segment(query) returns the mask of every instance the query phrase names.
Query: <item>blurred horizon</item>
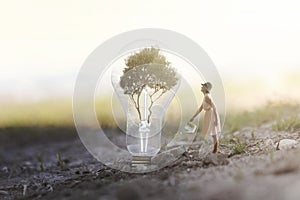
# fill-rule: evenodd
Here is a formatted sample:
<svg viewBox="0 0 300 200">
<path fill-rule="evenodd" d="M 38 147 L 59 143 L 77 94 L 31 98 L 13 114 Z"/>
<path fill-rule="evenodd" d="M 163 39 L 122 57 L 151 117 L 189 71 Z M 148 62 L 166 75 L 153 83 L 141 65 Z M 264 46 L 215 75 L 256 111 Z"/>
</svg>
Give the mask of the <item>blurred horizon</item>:
<svg viewBox="0 0 300 200">
<path fill-rule="evenodd" d="M 297 92 L 300 84 L 300 72 L 296 70 L 280 74 L 276 77 L 239 77 L 232 75 L 233 78 L 224 76 L 220 73 L 223 83 L 225 94 L 226 108 L 229 110 L 248 110 L 262 106 L 269 101 L 283 101 L 300 102 L 300 93 Z M 0 104 L 32 104 L 50 101 L 69 101 L 71 104 L 76 75 L 65 75 L 50 77 L 39 77 L 28 80 L 20 81 L 23 83 L 17 84 L 10 84 L 12 85 L 5 84 L 5 81 L 1 80 L 2 83 L 0 87 L 1 91 L 0 100 Z M 201 103 L 201 99 L 202 95 L 200 89 L 197 85 L 193 86 L 194 91 L 199 93 L 200 99 L 198 97 L 198 103 Z M 103 96 L 104 100 L 109 96 Z"/>
</svg>

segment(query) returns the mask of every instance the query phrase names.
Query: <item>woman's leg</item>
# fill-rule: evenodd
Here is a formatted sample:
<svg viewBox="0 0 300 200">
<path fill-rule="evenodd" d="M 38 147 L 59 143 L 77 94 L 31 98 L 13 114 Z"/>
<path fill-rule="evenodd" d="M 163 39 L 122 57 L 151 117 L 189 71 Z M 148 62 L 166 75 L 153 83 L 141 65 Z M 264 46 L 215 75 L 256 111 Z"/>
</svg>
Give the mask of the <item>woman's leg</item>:
<svg viewBox="0 0 300 200">
<path fill-rule="evenodd" d="M 214 146 L 213 153 L 218 153 L 218 147 L 219 143 L 217 135 L 212 136 L 213 138 Z"/>
<path fill-rule="evenodd" d="M 217 132 L 217 127 L 214 126 L 212 132 L 213 143 L 214 145 L 213 153 L 217 153 L 218 151 L 218 146 L 219 144 Z"/>
</svg>

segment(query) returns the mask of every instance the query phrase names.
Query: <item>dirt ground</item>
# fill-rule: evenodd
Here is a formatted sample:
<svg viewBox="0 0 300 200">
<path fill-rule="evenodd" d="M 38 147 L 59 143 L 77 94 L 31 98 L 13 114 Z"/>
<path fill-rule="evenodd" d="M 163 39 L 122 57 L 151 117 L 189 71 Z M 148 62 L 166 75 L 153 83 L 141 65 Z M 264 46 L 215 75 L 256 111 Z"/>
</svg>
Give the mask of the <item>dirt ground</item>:
<svg viewBox="0 0 300 200">
<path fill-rule="evenodd" d="M 203 150 L 202 146 L 197 143 L 188 148 L 186 152 L 172 165 L 155 172 L 140 174 L 130 174 L 111 169 L 98 162 L 87 151 L 80 141 L 74 128 L 43 127 L 9 128 L 0 129 L 0 199 L 76 199 L 123 200 L 128 199 L 132 200 L 139 199 L 185 199 L 189 200 L 198 199 L 212 200 L 221 199 L 231 199 L 300 200 L 300 130 L 294 130 L 290 132 L 274 132 L 269 123 L 255 128 L 247 127 L 223 138 L 220 147 L 221 153 L 216 155 Z M 277 144 L 283 139 L 292 139 L 298 143 L 286 146 L 280 150 L 276 150 Z"/>
</svg>

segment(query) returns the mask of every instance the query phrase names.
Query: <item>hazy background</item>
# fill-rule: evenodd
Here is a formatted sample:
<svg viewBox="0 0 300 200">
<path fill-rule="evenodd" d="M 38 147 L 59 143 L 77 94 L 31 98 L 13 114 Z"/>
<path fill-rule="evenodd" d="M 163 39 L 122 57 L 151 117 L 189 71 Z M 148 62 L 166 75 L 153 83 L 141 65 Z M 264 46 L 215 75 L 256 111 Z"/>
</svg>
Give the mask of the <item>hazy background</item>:
<svg viewBox="0 0 300 200">
<path fill-rule="evenodd" d="M 226 96 L 227 110 L 249 110 L 262 105 L 270 100 L 275 101 L 281 100 L 298 102 L 300 98 L 299 88 L 300 84 L 300 22 L 300 2 L 296 0 L 244 1 L 238 0 L 220 1 L 178 1 L 174 0 L 154 1 L 129 0 L 125 1 L 104 0 L 96 1 L 37 1 L 30 0 L 26 1 L 0 1 L 0 66 L 1 72 L 0 86 L 1 126 L 10 125 L 12 118 L 15 124 L 29 123 L 37 125 L 36 119 L 52 124 L 68 123 L 72 125 L 71 101 L 76 75 L 87 56 L 101 43 L 117 34 L 134 29 L 145 28 L 160 28 L 169 29 L 183 34 L 195 41 L 207 52 L 214 62 L 223 80 Z"/>
</svg>

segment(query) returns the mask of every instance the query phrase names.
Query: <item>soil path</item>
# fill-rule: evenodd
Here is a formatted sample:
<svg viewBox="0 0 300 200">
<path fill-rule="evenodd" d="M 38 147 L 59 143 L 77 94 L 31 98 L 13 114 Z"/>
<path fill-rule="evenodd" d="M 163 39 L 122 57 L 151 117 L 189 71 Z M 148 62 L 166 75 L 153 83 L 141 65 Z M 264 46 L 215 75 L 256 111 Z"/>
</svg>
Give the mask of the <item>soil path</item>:
<svg viewBox="0 0 300 200">
<path fill-rule="evenodd" d="M 300 131 L 296 130 L 292 132 L 280 132 L 276 133 L 272 130 L 271 125 L 266 124 L 260 127 L 252 128 L 245 128 L 223 138 L 221 145 L 221 153 L 214 155 L 197 145 L 192 146 L 172 165 L 155 172 L 144 174 L 130 174 L 110 169 L 95 160 L 86 150 L 77 136 L 76 131 L 72 128 L 9 128 L 0 130 L 0 199 L 109 199 L 186 199 L 190 200 L 197 199 L 230 199 L 299 200 L 300 194 Z M 276 150 L 278 142 L 286 138 L 294 140 L 296 144 L 287 145 L 281 150 Z M 110 130 L 115 133 L 119 130 Z M 118 138 L 114 141 L 118 143 Z"/>
</svg>

